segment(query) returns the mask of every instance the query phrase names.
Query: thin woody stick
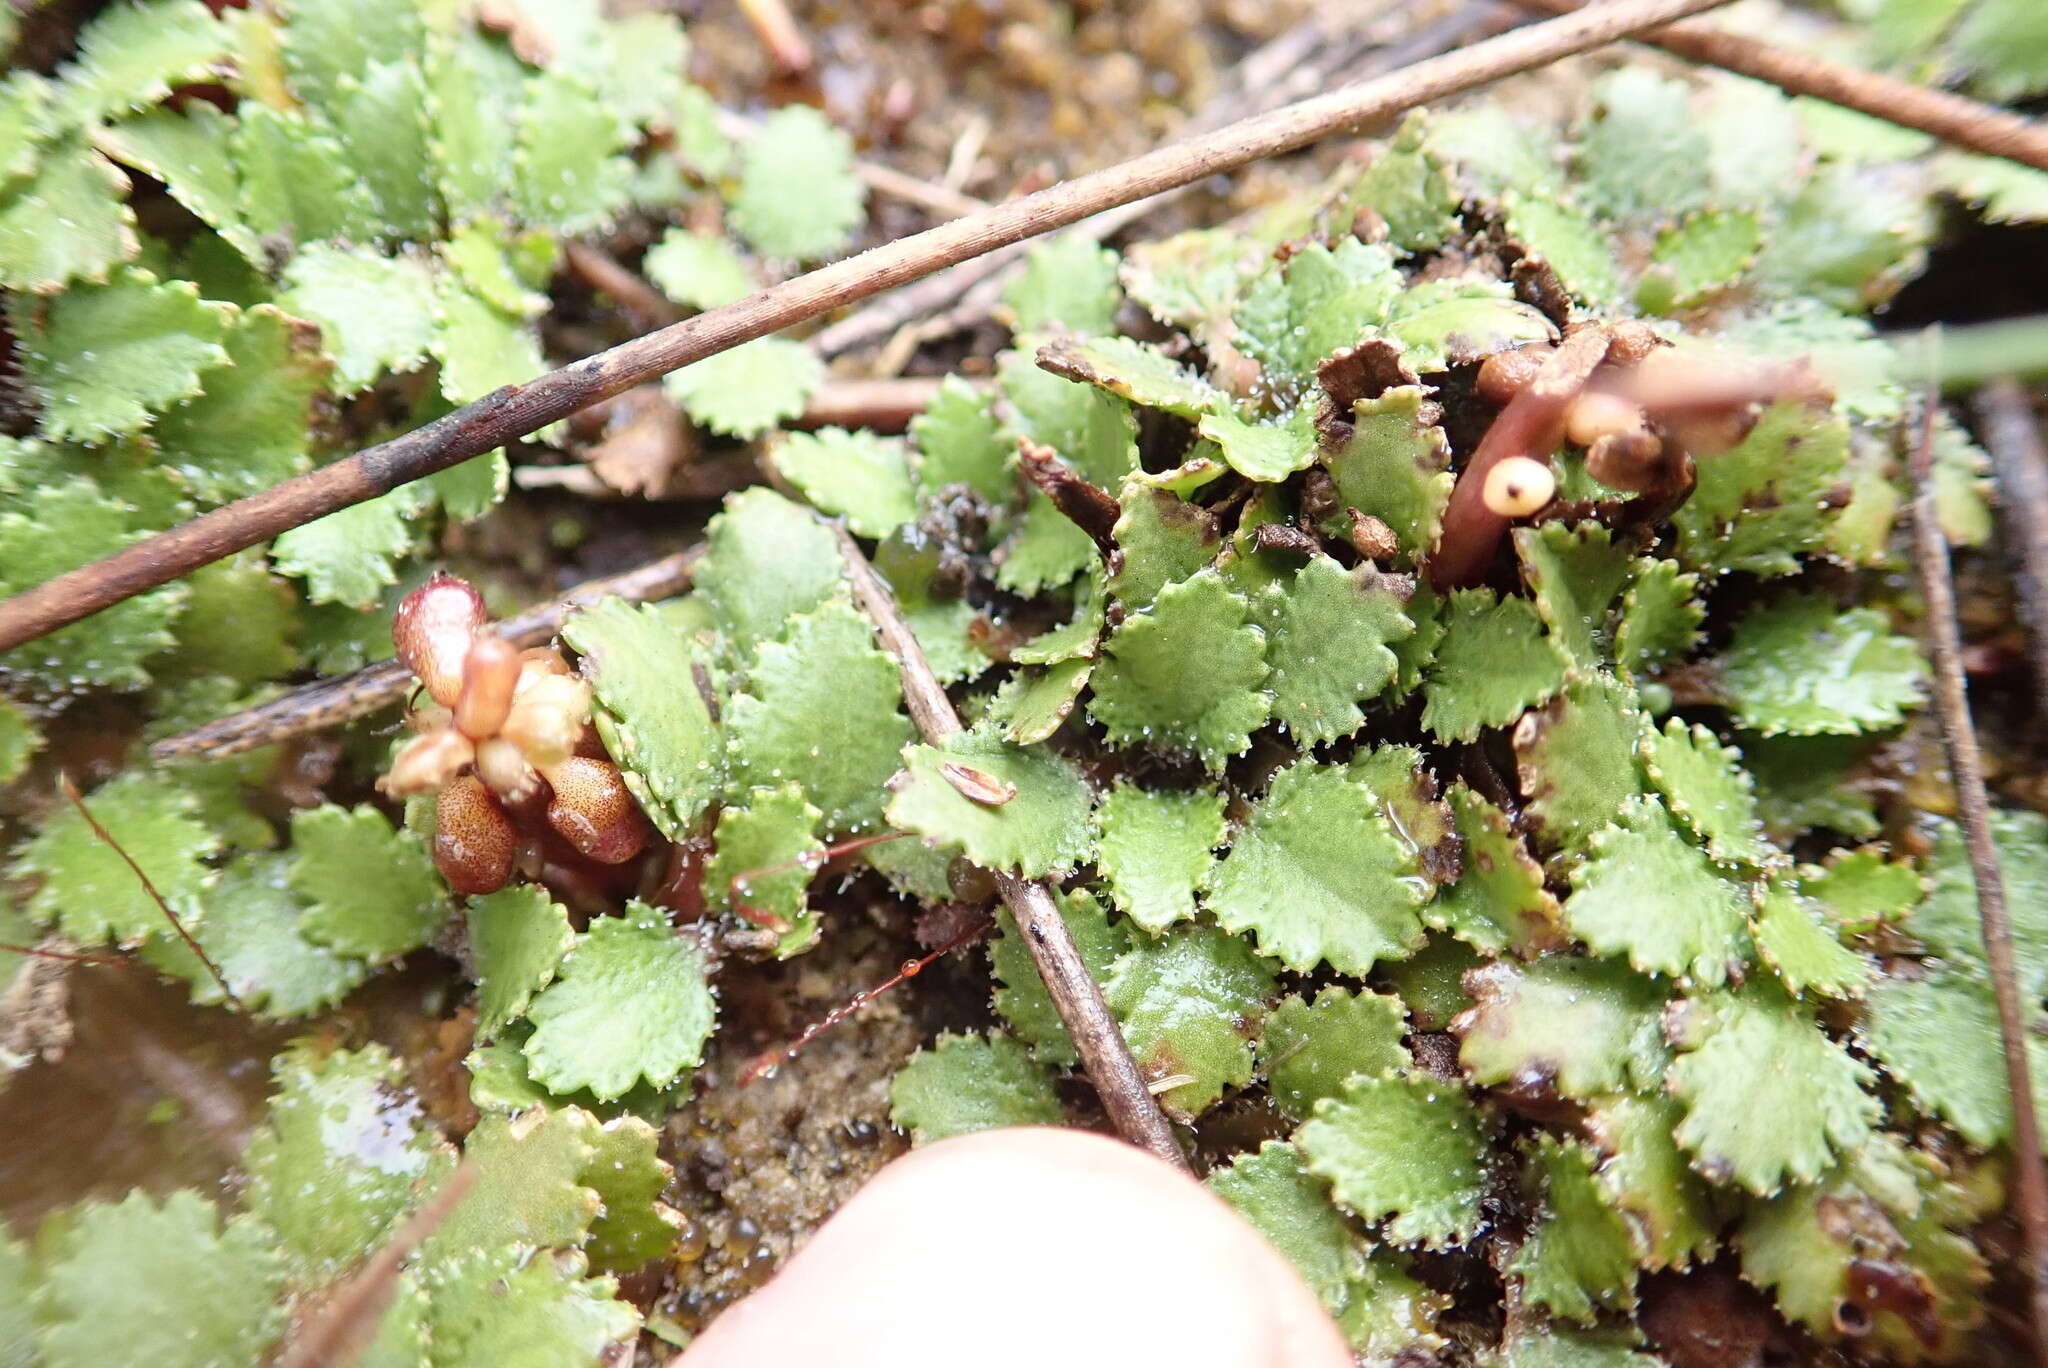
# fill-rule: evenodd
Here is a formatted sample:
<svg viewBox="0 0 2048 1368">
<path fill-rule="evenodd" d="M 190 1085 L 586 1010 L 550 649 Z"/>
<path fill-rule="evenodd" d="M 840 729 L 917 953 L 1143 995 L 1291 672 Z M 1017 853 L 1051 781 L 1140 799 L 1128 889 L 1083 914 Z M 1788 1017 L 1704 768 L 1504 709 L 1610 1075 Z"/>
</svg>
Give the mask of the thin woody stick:
<svg viewBox="0 0 2048 1368">
<path fill-rule="evenodd" d="M 1992 458 L 2006 542 L 2017 564 L 2018 599 L 2029 640 L 2029 650 L 2037 707 L 2048 715 L 2048 452 L 2026 390 L 2014 380 L 2004 379 L 1987 386 L 1975 399 L 1984 442 Z"/>
<path fill-rule="evenodd" d="M 1003 901 L 1012 914 L 1064 1024 L 1113 1124 L 1125 1139 L 1186 1173 L 1191 1170 L 1170 1126 L 1134 1060 L 1045 883 L 990 870 Z M 849 533 L 835 526 L 855 600 L 871 620 L 883 647 L 898 660 L 907 708 L 923 740 L 935 746 L 964 727 L 891 594 Z"/>
<path fill-rule="evenodd" d="M 1777 86 L 1789 93 L 1812 96 L 1891 123 L 1920 130 L 1962 148 L 2048 171 L 2048 126 L 2001 108 L 1805 53 L 1792 51 L 1703 23 L 1681 22 L 1639 32 L 1632 40 L 1652 45 L 1694 62 L 1715 66 Z M 1523 5 L 1551 14 L 1571 13 L 1578 7 L 1570 0 L 1516 0 Z"/>
<path fill-rule="evenodd" d="M 230 756 L 295 736 L 343 724 L 399 702 L 415 682 L 411 671 L 395 659 L 368 665 L 348 674 L 319 680 L 271 701 L 155 743 L 149 753 L 157 762 Z M 572 608 L 612 596 L 635 602 L 669 597 L 688 589 L 695 564 L 703 551 L 700 546 L 650 562 L 623 573 L 578 585 L 559 598 L 496 624 L 495 632 L 519 647 L 538 645 L 552 638 Z"/>
<path fill-rule="evenodd" d="M 0 603 L 0 651 L 4 651 L 286 531 L 495 449 L 639 383 L 962 261 L 1048 232 L 1107 209 L 1274 156 L 1653 26 L 1714 8 L 1727 0 L 1614 0 L 1591 8 L 1510 32 L 1368 82 L 1297 102 L 867 251 L 561 368 L 524 385 L 507 386 L 416 430 L 160 533 Z"/>
<path fill-rule="evenodd" d="M 1969 714 L 1948 549 L 1937 514 L 1932 473 L 1938 393 L 1930 388 L 1911 468 L 1914 493 L 1912 524 L 1915 567 L 1926 609 L 1928 643 L 1935 673 L 1933 694 L 1970 860 L 1983 940 L 1995 995 L 2013 1115 L 2011 1145 L 2016 1175 L 2016 1203 L 2025 1246 L 2037 1363 L 2048 1365 L 2048 1165 L 2044 1165 L 2027 1048 L 2029 1030 L 2017 974 L 2010 921 L 1977 741 Z"/>
</svg>

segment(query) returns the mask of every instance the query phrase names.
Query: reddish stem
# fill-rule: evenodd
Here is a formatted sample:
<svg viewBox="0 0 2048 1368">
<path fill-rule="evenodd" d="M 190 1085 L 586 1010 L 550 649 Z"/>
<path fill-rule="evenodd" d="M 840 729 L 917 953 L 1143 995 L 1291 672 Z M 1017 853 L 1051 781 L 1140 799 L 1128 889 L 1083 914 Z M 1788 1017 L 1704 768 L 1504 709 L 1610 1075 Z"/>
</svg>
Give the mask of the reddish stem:
<svg viewBox="0 0 2048 1368">
<path fill-rule="evenodd" d="M 1571 334 L 1545 362 L 1542 371 L 1502 409 L 1459 476 L 1444 515 L 1441 537 L 1426 566 L 1430 581 L 1438 591 L 1470 586 L 1482 578 L 1510 521 L 1486 507 L 1483 490 L 1487 473 L 1503 459 L 1520 455 L 1547 465 L 1564 438 L 1565 411 L 1605 356 L 1610 338 L 1604 329 L 1589 326 Z"/>
<path fill-rule="evenodd" d="M 750 923 L 779 932 L 786 932 L 790 927 L 784 919 L 747 904 L 743 896 L 743 887 L 758 879 L 799 868 L 815 871 L 832 858 L 880 844 L 904 838 L 912 833 L 892 832 L 851 839 L 780 863 L 735 874 L 729 881 L 728 898 L 735 912 Z"/>
<path fill-rule="evenodd" d="M 862 991 L 809 1027 L 790 1044 L 765 1051 L 738 1076 L 738 1086 L 745 1087 L 773 1074 L 783 1064 L 791 1060 L 821 1034 L 849 1018 L 886 992 L 920 973 L 931 964 L 954 950 L 983 937 L 991 924 L 986 919 L 977 921 L 937 949 L 921 957 L 904 962 L 896 973 L 873 988 Z"/>
</svg>

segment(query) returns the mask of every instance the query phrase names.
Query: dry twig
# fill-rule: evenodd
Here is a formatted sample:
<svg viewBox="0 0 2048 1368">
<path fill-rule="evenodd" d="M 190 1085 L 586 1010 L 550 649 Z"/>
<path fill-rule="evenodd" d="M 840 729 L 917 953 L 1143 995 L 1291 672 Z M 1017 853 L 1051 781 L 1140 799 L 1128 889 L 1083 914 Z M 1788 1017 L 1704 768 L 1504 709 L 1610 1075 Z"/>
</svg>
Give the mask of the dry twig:
<svg viewBox="0 0 2048 1368">
<path fill-rule="evenodd" d="M 1135 1062 L 1044 881 L 991 871 L 999 893 L 1013 916 L 1057 1010 L 1116 1129 L 1126 1140 L 1185 1172 L 1190 1169 L 1171 1128 Z M 835 526 L 855 599 L 873 623 L 882 646 L 898 660 L 908 711 L 925 743 L 937 746 L 964 727 L 891 594 L 849 533 Z"/>
<path fill-rule="evenodd" d="M 1935 672 L 1933 695 L 1970 860 L 1984 944 L 1996 1000 L 2013 1116 L 2011 1147 L 2016 1174 L 2016 1205 L 2025 1245 L 2038 1362 L 2048 1366 L 2048 1165 L 2044 1165 L 2027 1048 L 2029 1028 L 2017 974 L 2010 922 L 1978 747 L 1969 712 L 1948 547 L 1937 516 L 1932 470 L 1938 393 L 1930 389 L 1911 468 L 1914 493 L 1912 524 L 1916 573 L 1925 604 L 1928 644 Z"/>
<path fill-rule="evenodd" d="M 349 1278 L 334 1288 L 290 1332 L 275 1368 L 342 1368 L 355 1361 L 370 1344 L 396 1291 L 398 1276 L 406 1260 L 449 1216 L 474 1185 L 480 1170 L 474 1162 L 464 1162 L 451 1173 L 445 1183 Z"/>
<path fill-rule="evenodd" d="M 639 383 L 946 267 L 1077 222 L 1092 214 L 1247 165 L 1648 28 L 1715 7 L 1727 0 L 1616 0 L 1504 34 L 1368 82 L 1292 104 L 875 248 L 561 368 L 524 385 L 506 386 L 423 427 L 157 534 L 0 603 L 0 652 L 291 529 L 495 449 Z"/>
<path fill-rule="evenodd" d="M 1894 124 L 1923 131 L 1962 148 L 2048 171 L 2048 126 L 2001 108 L 1805 53 L 1789 50 L 1701 22 L 1681 22 L 1640 32 L 1632 37 L 1693 62 L 1715 66 L 1777 86 L 1789 93 L 1812 96 Z M 1517 0 L 1521 4 L 1552 14 L 1570 13 L 1579 7 L 1570 0 Z"/>
<path fill-rule="evenodd" d="M 2029 660 L 2033 672 L 2037 710 L 2048 716 L 2048 449 L 2026 390 L 2009 378 L 1989 385 L 1977 397 L 1976 404 L 1985 443 L 1992 457 L 2005 540 L 2018 562 L 2016 579 L 2020 607 L 2029 638 Z"/>
<path fill-rule="evenodd" d="M 149 754 L 158 762 L 229 756 L 363 717 L 400 701 L 414 684 L 413 673 L 397 660 L 385 660 L 346 674 L 316 681 L 263 704 L 155 743 Z M 578 585 L 559 598 L 495 624 L 496 633 L 520 647 L 542 644 L 554 635 L 571 609 L 612 596 L 635 602 L 671 597 L 688 589 L 701 546 L 649 562 L 629 571 Z"/>
</svg>

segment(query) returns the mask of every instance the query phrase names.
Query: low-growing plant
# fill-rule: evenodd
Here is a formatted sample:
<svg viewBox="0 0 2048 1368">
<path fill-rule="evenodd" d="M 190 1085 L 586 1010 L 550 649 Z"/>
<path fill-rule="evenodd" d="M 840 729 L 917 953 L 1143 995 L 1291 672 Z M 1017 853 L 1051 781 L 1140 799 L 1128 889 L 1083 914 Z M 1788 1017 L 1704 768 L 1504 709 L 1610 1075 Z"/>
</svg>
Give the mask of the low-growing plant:
<svg viewBox="0 0 2048 1368">
<path fill-rule="evenodd" d="M 707 529 L 691 592 L 657 604 L 591 603 L 523 665 L 465 585 L 423 578 L 431 512 L 474 519 L 505 494 L 502 454 L 368 502 L 0 657 L 0 779 L 26 771 L 63 690 L 142 694 L 144 740 L 229 709 L 307 666 L 334 671 L 398 647 L 429 698 L 397 753 L 366 730 L 354 752 L 408 808 L 322 800 L 276 827 L 245 801 L 274 755 L 122 771 L 75 808 L 50 807 L 15 853 L 0 941 L 65 955 L 104 946 L 270 1019 L 306 1018 L 423 946 L 450 952 L 474 986 L 467 1194 L 398 1268 L 363 1361 L 586 1363 L 640 1324 L 615 1284 L 675 1241 L 654 1124 L 682 1106 L 714 1037 L 722 963 L 804 955 L 831 934 L 841 874 L 887 887 L 962 945 L 994 904 L 983 870 L 1046 881 L 1135 1058 L 1209 1183 L 1295 1263 L 1364 1359 L 1648 1366 L 1669 1332 L 1638 1313 L 1650 1288 L 1733 1273 L 1743 1334 L 1892 1361 L 1966 1361 L 1985 1352 L 2012 1119 L 1968 858 L 1929 781 L 1898 783 L 1898 751 L 1923 742 L 1919 606 L 1899 575 L 1915 406 L 1867 316 L 1918 269 L 1959 163 L 1869 122 L 1751 85 L 1624 66 L 1600 73 L 1560 128 L 1489 102 L 1410 119 L 1362 167 L 1233 222 L 1112 251 L 1072 237 L 1039 247 L 1006 293 L 992 388 L 949 377 L 905 439 L 842 429 L 781 433 L 823 371 L 798 340 L 766 338 L 675 374 L 667 388 L 705 430 L 765 442 L 771 485 L 732 494 Z M 811 259 L 843 248 L 861 216 L 846 140 L 807 111 L 775 115 L 734 154 L 704 93 L 681 82 L 681 29 L 577 7 L 364 4 L 211 12 L 194 2 L 109 9 L 56 80 L 18 73 L 0 88 L 0 265 L 34 427 L 0 450 L 0 589 L 13 590 L 544 366 L 538 321 L 561 242 L 626 213 L 708 201 L 758 258 Z M 167 1363 L 259 1362 L 439 1192 L 459 1161 L 384 1052 L 306 1041 L 278 1058 L 273 1103 L 227 1213 L 191 1191 L 63 1211 L 29 1246 L 0 1241 L 0 1344 L 57 1367 L 141 1352 Z M 1075 1047 L 1008 912 L 996 913 L 985 1029 L 942 1035 L 895 1075 L 893 1118 L 918 1144 L 997 1124 L 1091 1124 Z M 967 730 L 921 742 L 828 518 L 860 538 Z M 2048 994 L 2048 817 L 2013 807 L 1996 819 L 2029 1012 Z M 669 229 L 642 268 L 679 307 L 710 308 L 753 289 L 760 266 L 719 233 Z M 1989 538 L 1982 456 L 1958 424 L 1934 419 L 1941 527 L 1964 547 Z"/>
</svg>

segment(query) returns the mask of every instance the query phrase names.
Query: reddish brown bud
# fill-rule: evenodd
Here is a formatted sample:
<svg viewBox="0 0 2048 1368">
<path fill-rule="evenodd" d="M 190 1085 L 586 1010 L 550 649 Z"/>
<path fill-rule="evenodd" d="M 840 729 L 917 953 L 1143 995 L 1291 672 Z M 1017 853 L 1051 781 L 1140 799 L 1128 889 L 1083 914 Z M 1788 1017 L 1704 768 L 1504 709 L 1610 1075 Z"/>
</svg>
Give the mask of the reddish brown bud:
<svg viewBox="0 0 2048 1368">
<path fill-rule="evenodd" d="M 518 844 L 515 830 L 501 807 L 477 778 L 464 774 L 442 790 L 438 800 L 433 851 L 437 867 L 455 891 L 467 895 L 486 894 L 500 889 L 509 881 Z"/>
<path fill-rule="evenodd" d="M 1651 325 L 1641 320 L 1630 319 L 1611 325 L 1607 360 L 1612 364 L 1625 367 L 1638 364 L 1664 343 Z"/>
<path fill-rule="evenodd" d="M 461 688 L 454 714 L 456 728 L 478 742 L 498 733 L 505 723 L 522 671 L 517 649 L 493 632 L 476 634 L 464 660 Z"/>
<path fill-rule="evenodd" d="M 1586 468 L 1593 478 L 1609 488 L 1626 492 L 1642 492 L 1659 483 L 1662 467 L 1662 442 L 1645 428 L 1604 436 L 1592 444 L 1587 454 Z"/>
<path fill-rule="evenodd" d="M 548 822 L 583 855 L 602 864 L 617 864 L 634 857 L 645 847 L 652 834 L 650 824 L 633 799 L 616 766 L 606 761 L 574 757 L 544 771 L 554 793 L 548 809 Z"/>
<path fill-rule="evenodd" d="M 1535 378 L 1553 349 L 1546 345 L 1540 344 L 1494 353 L 1486 358 L 1480 367 L 1476 383 L 1480 397 L 1497 407 L 1504 406 Z"/>
<path fill-rule="evenodd" d="M 438 571 L 402 601 L 393 619 L 392 637 L 399 659 L 416 675 L 436 702 L 453 707 L 461 692 L 464 664 L 474 635 L 487 616 L 480 594 L 464 580 Z"/>
<path fill-rule="evenodd" d="M 379 788 L 394 798 L 443 789 L 474 757 L 474 748 L 467 738 L 452 730 L 438 729 L 415 737 L 404 745 L 393 759 L 389 770 L 378 782 Z"/>
</svg>

